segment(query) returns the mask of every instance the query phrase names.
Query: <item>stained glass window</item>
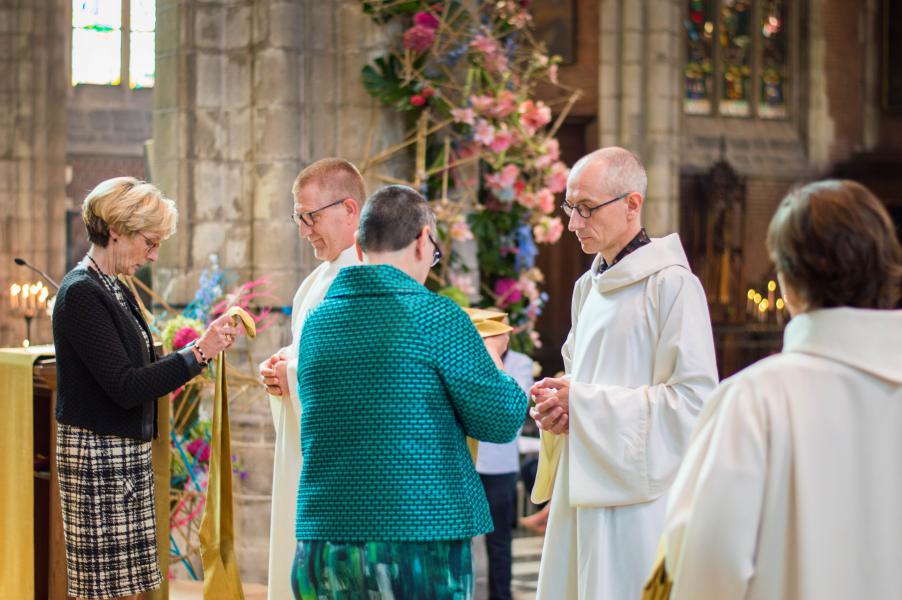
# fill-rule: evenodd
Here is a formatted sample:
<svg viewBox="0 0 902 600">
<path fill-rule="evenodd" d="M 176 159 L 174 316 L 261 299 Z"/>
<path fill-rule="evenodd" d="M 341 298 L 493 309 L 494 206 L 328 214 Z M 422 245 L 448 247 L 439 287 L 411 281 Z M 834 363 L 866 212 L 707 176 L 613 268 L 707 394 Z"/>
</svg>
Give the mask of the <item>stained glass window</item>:
<svg viewBox="0 0 902 600">
<path fill-rule="evenodd" d="M 786 24 L 788 15 L 786 0 L 764 0 L 761 13 L 762 67 L 761 67 L 758 115 L 765 118 L 783 117 L 787 116 L 786 101 L 786 91 L 788 75 L 787 44 Z"/>
<path fill-rule="evenodd" d="M 155 65 L 154 33 L 155 27 L 155 0 L 131 0 L 130 9 L 130 48 L 129 83 L 132 88 L 152 87 L 154 83 Z"/>
<path fill-rule="evenodd" d="M 790 23 L 791 0 L 685 0 L 686 58 L 684 77 L 684 113 L 691 115 L 719 115 L 733 117 L 785 118 L 789 114 L 787 92 L 791 69 L 789 60 L 792 39 Z"/>
<path fill-rule="evenodd" d="M 720 19 L 720 30 L 719 37 L 723 67 L 719 110 L 721 114 L 731 116 L 748 116 L 750 111 L 750 91 L 752 27 L 752 12 L 749 0 L 722 0 Z"/>
<path fill-rule="evenodd" d="M 73 0 L 72 69 L 72 84 L 120 85 L 125 78 L 131 88 L 153 87 L 154 81 L 155 63 L 154 48 L 155 12 L 155 0 L 126 0 L 127 6 L 123 7 L 123 0 Z M 123 71 L 123 39 L 128 42 L 128 72 Z M 123 28 L 122 17 L 125 7 L 129 16 L 128 23 Z"/>
<path fill-rule="evenodd" d="M 121 80 L 121 41 L 122 37 L 121 24 L 122 9 L 120 0 L 73 0 L 72 65 L 72 85 L 84 83 L 106 85 L 118 85 Z"/>
<path fill-rule="evenodd" d="M 713 91 L 712 87 L 713 37 L 714 31 L 713 12 L 711 8 L 711 0 L 688 0 L 688 14 L 685 23 L 687 34 L 687 61 L 684 72 L 685 84 L 684 111 L 689 114 L 711 114 Z"/>
</svg>

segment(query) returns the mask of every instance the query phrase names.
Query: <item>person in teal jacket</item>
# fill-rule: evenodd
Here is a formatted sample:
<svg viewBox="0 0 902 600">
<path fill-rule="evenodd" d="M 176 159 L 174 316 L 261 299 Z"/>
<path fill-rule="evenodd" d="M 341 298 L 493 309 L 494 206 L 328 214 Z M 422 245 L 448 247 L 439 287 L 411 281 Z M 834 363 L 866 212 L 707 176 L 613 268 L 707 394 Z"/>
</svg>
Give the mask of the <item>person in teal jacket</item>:
<svg viewBox="0 0 902 600">
<path fill-rule="evenodd" d="M 299 346 L 298 377 L 303 465 L 299 487 L 296 532 L 298 543 L 291 581 L 296 598 L 342 598 L 471 599 L 473 584 L 469 539 L 493 530 L 489 508 L 464 437 L 498 443 L 512 441 L 526 417 L 527 398 L 516 381 L 499 369 L 507 336 L 484 343 L 468 316 L 450 300 L 423 287 L 429 271 L 442 257 L 434 238 L 435 220 L 424 197 L 406 186 L 389 186 L 373 194 L 362 210 L 358 241 L 370 264 L 341 269 L 321 305 L 307 316 Z"/>
</svg>

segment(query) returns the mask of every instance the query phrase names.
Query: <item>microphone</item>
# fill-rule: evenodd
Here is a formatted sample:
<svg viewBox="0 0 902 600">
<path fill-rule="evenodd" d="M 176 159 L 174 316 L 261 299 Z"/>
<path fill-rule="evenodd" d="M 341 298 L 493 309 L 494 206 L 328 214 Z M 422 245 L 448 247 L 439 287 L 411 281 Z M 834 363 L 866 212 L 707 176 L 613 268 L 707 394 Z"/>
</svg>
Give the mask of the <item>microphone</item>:
<svg viewBox="0 0 902 600">
<path fill-rule="evenodd" d="M 57 290 L 59 290 L 59 284 L 42 271 L 36 268 L 29 264 L 22 258 L 17 257 L 13 259 L 17 265 L 25 267 L 37 273 L 43 277 L 47 281 Z"/>
</svg>

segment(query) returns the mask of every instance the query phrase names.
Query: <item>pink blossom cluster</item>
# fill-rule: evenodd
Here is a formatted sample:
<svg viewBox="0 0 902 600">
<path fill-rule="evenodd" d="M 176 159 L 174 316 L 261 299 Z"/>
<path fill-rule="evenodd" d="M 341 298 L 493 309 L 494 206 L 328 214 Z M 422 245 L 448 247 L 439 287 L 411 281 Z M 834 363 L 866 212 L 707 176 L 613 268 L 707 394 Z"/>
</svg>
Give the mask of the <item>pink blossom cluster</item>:
<svg viewBox="0 0 902 600">
<path fill-rule="evenodd" d="M 407 30 L 403 35 L 403 46 L 406 48 L 418 53 L 426 52 L 433 45 L 440 22 L 435 16 L 427 12 L 419 12 L 414 17 L 414 25 Z"/>
<path fill-rule="evenodd" d="M 544 243 L 553 244 L 559 240 L 563 232 L 564 227 L 560 217 L 550 217 L 546 215 L 541 217 L 540 221 L 533 228 L 533 234 L 534 238 L 537 243 Z"/>
<path fill-rule="evenodd" d="M 470 48 L 477 51 L 482 55 L 483 61 L 487 69 L 496 73 L 500 73 L 506 70 L 508 66 L 508 60 L 498 40 L 483 33 L 476 35 L 470 43 Z"/>
<path fill-rule="evenodd" d="M 178 330 L 174 336 L 172 344 L 175 351 L 182 349 L 190 343 L 200 337 L 200 335 L 194 327 L 187 326 Z"/>
</svg>

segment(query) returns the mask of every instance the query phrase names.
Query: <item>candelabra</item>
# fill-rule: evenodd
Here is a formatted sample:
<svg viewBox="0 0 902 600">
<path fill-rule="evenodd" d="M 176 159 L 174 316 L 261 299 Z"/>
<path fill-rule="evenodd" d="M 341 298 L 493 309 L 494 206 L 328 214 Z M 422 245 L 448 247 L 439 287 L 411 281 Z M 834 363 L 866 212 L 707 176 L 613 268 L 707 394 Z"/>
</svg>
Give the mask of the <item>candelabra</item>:
<svg viewBox="0 0 902 600">
<path fill-rule="evenodd" d="M 46 309 L 49 294 L 49 290 L 41 281 L 33 283 L 28 282 L 20 284 L 16 283 L 11 286 L 9 302 L 12 313 L 16 316 L 24 319 L 26 327 L 26 334 L 21 346 L 28 348 L 31 344 L 31 321 Z"/>
</svg>

